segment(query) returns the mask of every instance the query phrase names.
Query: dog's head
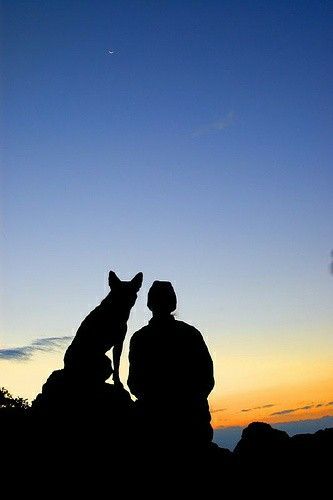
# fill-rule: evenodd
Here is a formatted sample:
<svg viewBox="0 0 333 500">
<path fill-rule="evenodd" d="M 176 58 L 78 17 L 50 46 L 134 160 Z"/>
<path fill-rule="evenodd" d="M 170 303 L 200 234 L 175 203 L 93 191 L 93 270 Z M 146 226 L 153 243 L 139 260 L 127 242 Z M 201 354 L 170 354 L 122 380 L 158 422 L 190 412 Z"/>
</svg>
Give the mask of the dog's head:
<svg viewBox="0 0 333 500">
<path fill-rule="evenodd" d="M 139 272 L 132 280 L 128 281 L 123 281 L 118 278 L 114 271 L 110 271 L 109 276 L 109 284 L 111 291 L 111 295 L 112 299 L 118 306 L 120 311 L 130 310 L 133 306 L 137 298 L 137 294 L 142 285 L 143 277 L 143 273 Z"/>
</svg>

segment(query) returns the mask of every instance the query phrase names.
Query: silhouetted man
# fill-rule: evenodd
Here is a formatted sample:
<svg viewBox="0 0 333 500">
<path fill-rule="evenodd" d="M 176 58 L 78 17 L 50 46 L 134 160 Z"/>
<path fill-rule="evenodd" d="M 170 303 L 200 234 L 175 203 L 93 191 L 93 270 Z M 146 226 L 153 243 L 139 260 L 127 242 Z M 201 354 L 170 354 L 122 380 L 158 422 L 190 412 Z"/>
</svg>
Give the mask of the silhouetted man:
<svg viewBox="0 0 333 500">
<path fill-rule="evenodd" d="M 180 444 L 191 446 L 207 445 L 211 440 L 213 433 L 210 423 L 210 416 L 207 398 L 214 385 L 213 364 L 206 345 L 200 332 L 192 326 L 176 320 L 171 313 L 176 309 L 177 301 L 171 282 L 155 281 L 149 291 L 147 305 L 154 315 L 147 325 L 135 333 L 131 339 L 129 357 L 130 362 L 128 384 L 130 390 L 137 398 L 138 415 L 144 437 L 149 441 L 158 440 L 160 435 L 168 445 Z"/>
</svg>

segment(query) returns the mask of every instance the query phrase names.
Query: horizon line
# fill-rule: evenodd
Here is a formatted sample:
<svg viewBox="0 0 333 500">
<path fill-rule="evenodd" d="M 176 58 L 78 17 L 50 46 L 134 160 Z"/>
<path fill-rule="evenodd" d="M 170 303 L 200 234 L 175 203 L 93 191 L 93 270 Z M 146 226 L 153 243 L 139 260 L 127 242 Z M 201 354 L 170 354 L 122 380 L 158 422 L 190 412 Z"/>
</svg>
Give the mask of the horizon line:
<svg viewBox="0 0 333 500">
<path fill-rule="evenodd" d="M 295 420 L 288 420 L 281 422 L 278 421 L 274 422 L 268 422 L 264 420 L 254 420 L 248 424 L 242 425 L 241 425 L 219 426 L 214 428 L 214 430 L 236 428 L 242 428 L 242 429 L 255 422 L 267 423 L 270 425 L 276 425 L 296 423 L 300 423 L 317 421 L 328 418 L 333 418 L 333 414 L 329 414 L 331 415 L 326 415 L 318 418 L 314 418 Z"/>
</svg>

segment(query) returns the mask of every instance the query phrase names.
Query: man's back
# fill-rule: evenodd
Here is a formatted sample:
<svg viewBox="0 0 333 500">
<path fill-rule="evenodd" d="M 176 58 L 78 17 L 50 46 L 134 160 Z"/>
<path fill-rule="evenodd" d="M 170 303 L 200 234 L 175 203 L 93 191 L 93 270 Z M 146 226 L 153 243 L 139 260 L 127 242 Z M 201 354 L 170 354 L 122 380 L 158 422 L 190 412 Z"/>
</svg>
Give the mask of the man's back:
<svg viewBox="0 0 333 500">
<path fill-rule="evenodd" d="M 193 327 L 181 321 L 176 321 L 172 315 L 176 308 L 177 300 L 174 290 L 170 282 L 155 281 L 148 293 L 147 307 L 152 311 L 153 316 L 148 325 L 134 334 L 130 343 L 129 362 L 130 360 L 128 385 L 131 391 L 138 399 L 136 406 L 136 425 L 135 434 L 139 447 L 148 445 L 156 451 L 159 441 L 160 429 L 163 428 L 164 445 L 169 449 L 187 449 L 210 445 L 214 433 L 210 424 L 211 418 L 207 398 L 214 385 L 213 364 L 206 345 L 200 332 Z"/>
<path fill-rule="evenodd" d="M 176 320 L 171 315 L 165 318 L 152 318 L 149 324 L 134 334 L 131 340 L 129 357 L 130 365 L 128 385 L 132 393 L 140 399 L 152 398 L 193 399 L 206 398 L 214 386 L 213 369 L 213 364 L 206 345 L 200 332 L 192 326 Z"/>
</svg>

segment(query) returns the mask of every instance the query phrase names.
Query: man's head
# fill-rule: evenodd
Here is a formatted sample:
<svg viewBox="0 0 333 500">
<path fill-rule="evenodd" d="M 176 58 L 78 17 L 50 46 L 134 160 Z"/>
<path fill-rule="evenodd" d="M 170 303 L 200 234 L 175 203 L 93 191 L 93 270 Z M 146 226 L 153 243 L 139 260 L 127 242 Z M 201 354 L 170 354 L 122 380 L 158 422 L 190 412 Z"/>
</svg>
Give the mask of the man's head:
<svg viewBox="0 0 333 500">
<path fill-rule="evenodd" d="M 170 314 L 176 309 L 177 305 L 177 300 L 175 292 L 171 283 L 167 281 L 154 281 L 148 293 L 148 299 L 147 304 L 148 308 L 152 311 L 153 315 L 163 315 Z"/>
</svg>

